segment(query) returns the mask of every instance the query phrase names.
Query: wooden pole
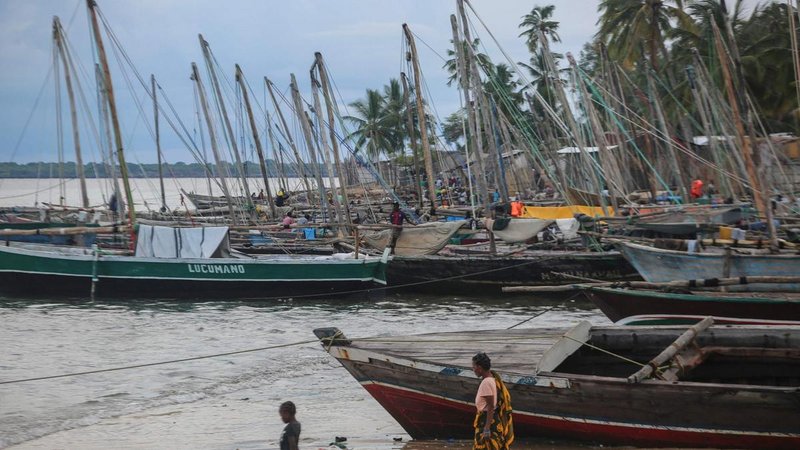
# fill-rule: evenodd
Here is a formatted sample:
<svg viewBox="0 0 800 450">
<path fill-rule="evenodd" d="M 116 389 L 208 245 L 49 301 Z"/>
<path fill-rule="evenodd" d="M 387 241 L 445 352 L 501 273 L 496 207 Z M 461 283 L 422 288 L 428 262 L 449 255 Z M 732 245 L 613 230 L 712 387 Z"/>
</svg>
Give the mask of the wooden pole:
<svg viewBox="0 0 800 450">
<path fill-rule="evenodd" d="M 249 121 L 262 175 L 272 219 L 278 219 L 273 197 L 269 183 L 269 175 L 262 145 L 259 135 L 254 115 L 251 106 L 247 86 L 244 81 L 244 77 L 240 67 L 237 63 L 235 66 L 236 73 L 235 77 L 240 87 L 246 112 L 248 116 Z"/>
<path fill-rule="evenodd" d="M 285 166 L 282 152 L 274 137 L 271 117 L 268 111 L 265 112 L 266 118 L 266 126 L 269 140 L 273 155 L 273 160 L 277 166 L 279 175 L 280 183 L 282 189 L 288 189 L 288 180 L 285 171 Z"/>
<path fill-rule="evenodd" d="M 401 80 L 403 88 L 403 98 L 406 111 L 406 126 L 412 152 L 415 175 L 414 176 L 415 190 L 417 194 L 418 202 L 418 206 L 421 211 L 424 207 L 424 198 L 420 181 L 420 169 L 418 153 L 417 139 L 415 134 L 413 118 L 413 111 L 411 107 L 409 95 L 409 89 L 407 77 L 405 73 L 401 71 Z"/>
<path fill-rule="evenodd" d="M 420 133 L 422 144 L 424 162 L 428 186 L 428 195 L 431 206 L 431 211 L 435 213 L 436 205 L 436 198 L 434 177 L 432 156 L 428 139 L 427 128 L 427 122 L 422 94 L 421 75 L 416 47 L 414 38 L 407 24 L 403 24 L 402 27 L 410 48 L 411 56 L 411 60 L 414 76 L 416 103 Z"/>
<path fill-rule="evenodd" d="M 714 21 L 712 21 L 712 28 L 714 32 L 716 49 L 720 63 L 726 91 L 732 112 L 737 137 L 745 163 L 746 170 L 751 187 L 753 200 L 757 210 L 763 213 L 766 212 L 758 176 L 756 172 L 749 140 L 747 139 L 740 112 L 739 103 L 734 90 L 732 77 L 726 52 L 719 29 Z"/>
<path fill-rule="evenodd" d="M 651 377 L 661 365 L 669 361 L 679 352 L 685 348 L 701 333 L 708 329 L 714 322 L 713 317 L 707 317 L 698 323 L 692 326 L 680 336 L 669 346 L 638 371 L 632 375 L 628 377 L 628 382 L 632 384 L 638 383 Z"/>
<path fill-rule="evenodd" d="M 315 114 L 317 121 L 317 128 L 322 146 L 321 151 L 327 172 L 331 191 L 331 197 L 336 215 L 336 221 L 341 222 L 350 222 L 349 214 L 345 217 L 343 217 L 341 204 L 337 193 L 335 176 L 330 154 L 331 150 L 328 141 L 328 137 L 323 122 L 319 92 L 320 84 L 314 74 L 314 67 L 316 64 L 316 58 L 310 73 Z"/>
<path fill-rule="evenodd" d="M 89 202 L 80 143 L 79 126 L 71 77 L 70 65 L 63 40 L 63 30 L 59 19 L 56 15 L 53 20 L 53 35 L 61 59 L 63 64 L 64 75 L 71 115 L 71 120 L 73 132 L 73 142 L 75 150 L 76 160 L 76 171 L 79 178 L 81 193 L 82 207 L 89 207 Z"/>
<path fill-rule="evenodd" d="M 204 55 L 209 72 L 212 85 L 221 113 L 224 125 L 228 135 L 232 153 L 234 154 L 234 158 L 241 180 L 245 198 L 245 202 L 248 207 L 252 219 L 255 219 L 255 212 L 248 184 L 246 175 L 239 151 L 235 134 L 229 118 L 214 66 L 214 62 L 211 53 L 209 43 L 203 39 L 202 33 L 197 35 Z"/>
<path fill-rule="evenodd" d="M 476 124 L 477 120 L 470 96 L 469 78 L 467 74 L 466 65 L 469 57 L 464 54 L 463 45 L 470 45 L 470 42 L 464 42 L 461 38 L 458 29 L 457 19 L 455 15 L 450 15 L 456 61 L 464 104 L 467 111 L 467 119 L 469 132 L 465 135 L 466 140 L 466 144 L 471 154 L 475 155 L 475 160 L 478 167 L 476 179 L 484 207 L 484 215 L 489 217 L 491 200 L 489 195 L 483 160 L 483 153 L 479 135 L 475 136 Z"/>
<path fill-rule="evenodd" d="M 153 101 L 155 133 L 155 137 L 157 154 L 158 170 L 160 186 L 161 202 L 161 213 L 166 212 L 167 210 L 165 195 L 165 188 L 163 175 L 162 158 L 162 152 L 160 142 L 159 118 L 157 98 L 157 86 L 155 76 L 151 73 L 151 86 Z"/>
<path fill-rule="evenodd" d="M 103 79 L 104 77 L 98 63 L 95 67 L 96 80 L 98 85 L 100 110 L 103 133 L 102 140 L 104 145 L 107 145 L 109 166 L 109 172 L 112 180 L 114 196 L 118 199 L 115 213 L 121 217 L 123 212 L 119 182 L 117 175 L 112 134 L 110 123 L 110 114 L 108 110 L 107 93 Z"/>
<path fill-rule="evenodd" d="M 294 154 L 297 163 L 299 174 L 303 180 L 308 198 L 309 204 L 311 203 L 311 196 L 312 190 L 305 171 L 305 165 L 302 159 L 284 116 L 273 91 L 273 83 L 266 76 L 264 79 L 273 104 L 281 123 L 286 138 Z"/>
<path fill-rule="evenodd" d="M 229 212 L 232 222 L 236 225 L 237 219 L 228 187 L 226 178 L 220 169 L 224 163 L 220 156 L 219 151 L 216 133 L 213 121 L 210 115 L 209 107 L 204 87 L 200 78 L 196 63 L 191 64 L 192 70 L 192 78 L 196 83 L 201 107 L 205 118 L 209 134 L 211 147 L 217 168 L 217 175 L 220 181 L 220 185 L 227 202 Z"/>
<path fill-rule="evenodd" d="M 112 80 L 100 29 L 96 11 L 96 4 L 95 0 L 87 0 L 87 5 L 90 15 L 94 39 L 98 54 L 98 58 L 102 69 L 105 91 L 106 89 L 106 100 L 108 104 L 114 136 L 117 158 L 120 165 L 120 171 L 128 205 L 128 214 L 131 227 L 131 245 L 135 244 L 135 232 L 133 227 L 136 221 L 136 216 L 132 192 L 130 184 L 127 166 L 124 155 L 123 140 L 113 88 Z"/>
<path fill-rule="evenodd" d="M 320 209 L 323 213 L 328 209 L 326 203 L 325 188 L 321 176 L 315 147 L 316 145 L 311 127 L 310 119 L 305 112 L 296 79 L 295 74 L 290 74 L 291 80 L 290 86 L 295 112 L 300 123 L 303 131 L 314 173 L 320 196 Z"/>
<path fill-rule="evenodd" d="M 567 52 L 567 56 L 568 60 L 576 76 L 576 83 L 579 89 L 585 110 L 599 151 L 598 158 L 602 166 L 608 188 L 610 200 L 615 211 L 619 212 L 619 206 L 617 200 L 620 196 L 615 183 L 616 174 L 612 169 L 610 164 L 612 156 L 608 147 L 606 140 L 605 132 L 602 127 L 598 118 L 590 95 L 580 75 L 577 63 L 571 53 Z"/>
<path fill-rule="evenodd" d="M 320 52 L 316 52 L 315 55 L 316 64 L 321 84 L 328 120 L 328 130 L 330 138 L 336 171 L 339 181 L 339 188 L 342 193 L 345 218 L 348 224 L 352 223 L 348 192 L 346 178 L 341 162 L 339 143 L 335 131 L 335 121 L 333 97 L 330 87 L 330 83 L 326 65 Z"/>
</svg>

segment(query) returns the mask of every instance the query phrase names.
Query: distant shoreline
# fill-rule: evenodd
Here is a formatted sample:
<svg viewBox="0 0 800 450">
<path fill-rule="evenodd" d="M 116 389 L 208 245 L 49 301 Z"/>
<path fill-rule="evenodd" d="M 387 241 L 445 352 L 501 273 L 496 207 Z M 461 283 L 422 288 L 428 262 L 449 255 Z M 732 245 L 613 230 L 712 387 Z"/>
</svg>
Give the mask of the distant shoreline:
<svg viewBox="0 0 800 450">
<path fill-rule="evenodd" d="M 12 178 L 23 179 L 70 179 L 78 177 L 76 164 L 72 162 L 66 162 L 62 164 L 55 162 L 34 162 L 23 164 L 7 162 L 1 162 L 0 167 L 0 179 L 8 179 Z M 215 165 L 210 163 L 207 167 L 198 163 L 175 162 L 162 164 L 162 170 L 165 178 L 207 178 L 209 171 L 218 174 Z M 129 178 L 157 178 L 159 174 L 157 162 L 146 164 L 128 164 Z M 282 167 L 273 160 L 266 160 L 268 176 L 273 179 L 283 175 L 289 178 L 299 177 L 294 167 L 286 164 Z M 105 165 L 88 163 L 84 165 L 84 173 L 86 178 L 112 178 Z M 251 161 L 247 161 L 243 163 L 247 178 L 261 177 L 260 167 L 258 163 Z M 238 172 L 233 164 L 225 163 L 221 172 L 236 178 Z M 325 167 L 321 165 L 322 176 L 328 176 Z M 117 175 L 120 169 L 116 167 Z"/>
</svg>

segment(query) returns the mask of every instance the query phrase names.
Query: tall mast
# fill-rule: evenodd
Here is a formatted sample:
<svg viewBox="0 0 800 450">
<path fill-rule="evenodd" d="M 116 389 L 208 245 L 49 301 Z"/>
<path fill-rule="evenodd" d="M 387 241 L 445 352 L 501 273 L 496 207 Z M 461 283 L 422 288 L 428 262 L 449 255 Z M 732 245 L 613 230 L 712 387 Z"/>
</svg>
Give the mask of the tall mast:
<svg viewBox="0 0 800 450">
<path fill-rule="evenodd" d="M 83 164 L 80 141 L 78 120 L 74 94 L 71 78 L 70 64 L 63 40 L 63 30 L 59 19 L 56 15 L 53 20 L 53 35 L 64 69 L 64 75 L 71 115 L 71 120 L 73 132 L 73 141 L 75 149 L 76 161 L 76 170 L 80 182 L 82 205 L 85 209 L 89 207 L 89 203 Z"/>
<path fill-rule="evenodd" d="M 419 64 L 415 42 L 412 34 L 407 24 L 402 24 L 403 30 L 409 45 L 414 76 L 416 103 L 420 133 L 422 144 L 424 161 L 428 186 L 428 194 L 431 205 L 431 210 L 435 212 L 436 204 L 436 198 L 432 156 L 428 139 L 427 128 L 427 123 L 422 96 L 421 80 Z"/>
<path fill-rule="evenodd" d="M 251 195 L 236 141 L 236 137 L 230 122 L 222 93 L 216 73 L 208 42 L 204 40 L 203 35 L 199 33 L 198 37 L 206 62 L 209 72 L 213 89 L 215 93 L 221 113 L 224 125 L 226 130 L 237 167 L 237 171 L 239 172 L 245 196 L 245 200 L 249 210 L 251 217 L 254 217 L 254 212 Z"/>
<path fill-rule="evenodd" d="M 416 136 L 414 132 L 413 115 L 410 102 L 409 93 L 409 88 L 406 74 L 401 71 L 401 80 L 403 88 L 403 98 L 406 111 L 406 125 L 413 157 L 414 170 L 415 172 L 414 176 L 415 190 L 417 194 L 419 208 L 422 209 L 424 200 L 422 189 L 420 182 L 420 169 Z"/>
<path fill-rule="evenodd" d="M 237 220 L 232 201 L 228 187 L 226 178 L 221 170 L 223 162 L 220 156 L 214 123 L 210 115 L 208 103 L 204 87 L 200 78 L 196 63 L 191 63 L 192 71 L 192 79 L 195 81 L 201 106 L 206 121 L 210 139 L 210 143 L 217 168 L 217 173 L 223 193 L 226 199 L 231 219 L 235 225 Z"/>
<path fill-rule="evenodd" d="M 277 167 L 280 178 L 280 185 L 286 190 L 288 183 L 285 171 L 285 166 L 282 152 L 274 137 L 272 126 L 273 125 L 269 111 L 265 111 L 266 126 L 271 148 L 272 146 L 273 159 Z"/>
<path fill-rule="evenodd" d="M 99 66 L 99 64 L 95 64 L 95 70 L 96 82 L 98 86 L 98 100 L 101 117 L 100 122 L 103 134 L 101 139 L 104 155 L 108 156 L 103 158 L 108 160 L 108 169 L 112 180 L 113 188 L 113 192 L 117 199 L 117 207 L 115 212 L 121 216 L 123 211 L 122 205 L 123 203 L 120 199 L 120 188 L 118 180 L 114 155 L 112 134 L 110 128 L 110 115 L 108 109 L 108 105 L 105 84 L 104 84 L 102 71 Z M 106 149 L 108 153 L 105 153 Z"/>
<path fill-rule="evenodd" d="M 277 113 L 287 140 L 294 154 L 297 163 L 299 174 L 302 178 L 305 186 L 308 200 L 310 205 L 311 187 L 305 172 L 305 166 L 300 154 L 281 109 L 274 94 L 271 81 L 265 77 L 265 82 L 272 101 Z"/>
<path fill-rule="evenodd" d="M 96 9 L 97 5 L 95 0 L 87 0 L 87 6 L 90 14 L 95 44 L 97 48 L 99 61 L 102 69 L 104 85 L 106 93 L 106 100 L 108 104 L 114 136 L 114 140 L 117 158 L 120 165 L 120 172 L 122 179 L 128 205 L 128 212 L 131 228 L 132 235 L 134 234 L 133 227 L 136 220 L 136 216 L 130 184 L 127 166 L 124 154 L 123 141 L 110 71 L 98 21 Z"/>
<path fill-rule="evenodd" d="M 322 145 L 321 151 L 328 175 L 330 187 L 332 194 L 331 196 L 337 218 L 337 222 L 341 223 L 344 222 L 349 224 L 350 216 L 343 217 L 341 204 L 337 193 L 335 177 L 330 155 L 331 151 L 325 131 L 324 119 L 322 117 L 321 104 L 318 91 L 319 91 L 320 85 L 314 74 L 314 67 L 316 64 L 316 57 L 310 73 L 315 115 L 317 119 L 317 127 Z"/>
<path fill-rule="evenodd" d="M 245 107 L 248 117 L 259 162 L 272 219 L 278 219 L 269 183 L 269 174 L 267 168 L 264 154 L 262 144 L 260 140 L 257 127 L 249 99 L 247 87 L 240 67 L 237 63 L 235 66 L 236 72 L 236 80 L 239 84 L 242 94 Z"/>
<path fill-rule="evenodd" d="M 295 75 L 290 73 L 291 81 L 290 88 L 294 104 L 295 112 L 301 125 L 306 142 L 314 173 L 320 196 L 320 209 L 323 213 L 327 209 L 326 205 L 325 190 L 322 180 L 317 156 L 315 139 L 314 139 L 309 116 L 305 113 Z"/>
<path fill-rule="evenodd" d="M 153 102 L 154 118 L 154 127 L 157 153 L 158 171 L 160 185 L 161 203 L 161 213 L 166 212 L 167 208 L 166 204 L 162 162 L 162 152 L 160 142 L 160 137 L 159 120 L 156 83 L 155 76 L 151 73 L 151 86 Z"/>
<path fill-rule="evenodd" d="M 457 19 L 455 15 L 450 16 L 456 60 L 457 70 L 459 74 L 459 81 L 461 85 L 461 90 L 467 112 L 468 131 L 465 135 L 468 152 L 474 155 L 478 166 L 476 178 L 484 206 L 484 214 L 488 217 L 490 210 L 490 206 L 491 200 L 489 196 L 488 188 L 483 161 L 483 154 L 480 143 L 480 136 L 473 133 L 477 130 L 475 111 L 471 103 L 470 94 L 469 79 L 465 65 L 468 57 L 464 53 L 463 45 L 470 45 L 470 43 L 464 43 L 461 38 L 458 31 Z"/>
<path fill-rule="evenodd" d="M 340 151 L 337 137 L 335 131 L 335 120 L 332 97 L 327 69 L 320 52 L 315 52 L 315 58 L 327 111 L 329 133 L 336 171 L 339 179 L 339 184 L 342 194 L 345 217 L 348 224 L 351 222 L 351 214 L 349 204 L 349 196 L 347 189 L 346 177 L 341 162 Z"/>
</svg>

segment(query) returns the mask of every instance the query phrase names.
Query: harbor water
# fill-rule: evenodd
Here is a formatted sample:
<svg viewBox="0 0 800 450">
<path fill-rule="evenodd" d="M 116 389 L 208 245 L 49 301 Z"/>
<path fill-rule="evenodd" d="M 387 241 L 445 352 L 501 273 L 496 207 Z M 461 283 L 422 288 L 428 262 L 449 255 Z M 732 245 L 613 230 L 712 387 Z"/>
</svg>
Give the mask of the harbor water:
<svg viewBox="0 0 800 450">
<path fill-rule="evenodd" d="M 18 449 L 87 449 L 124 448 L 173 449 L 253 449 L 276 448 L 282 427 L 276 408 L 285 400 L 295 401 L 303 427 L 301 449 L 328 448 L 337 436 L 348 437 L 348 449 L 401 449 L 412 450 L 472 448 L 469 442 L 409 442 L 410 437 L 318 343 L 305 343 L 297 346 L 152 367 L 22 383 L 0 385 L 0 446 Z M 335 325 L 350 337 L 407 334 L 452 330 L 506 328 L 542 313 L 520 327 L 568 326 L 582 319 L 601 324 L 609 323 L 599 312 L 580 300 L 545 302 L 521 298 L 492 299 L 456 297 L 444 294 L 435 296 L 388 294 L 383 301 L 372 303 L 325 301 L 226 302 L 180 303 L 143 301 L 28 300 L 0 297 L 0 381 L 4 381 L 169 360 L 313 340 L 313 328 Z M 515 444 L 518 449 L 573 448 L 574 443 L 545 440 Z"/>
</svg>

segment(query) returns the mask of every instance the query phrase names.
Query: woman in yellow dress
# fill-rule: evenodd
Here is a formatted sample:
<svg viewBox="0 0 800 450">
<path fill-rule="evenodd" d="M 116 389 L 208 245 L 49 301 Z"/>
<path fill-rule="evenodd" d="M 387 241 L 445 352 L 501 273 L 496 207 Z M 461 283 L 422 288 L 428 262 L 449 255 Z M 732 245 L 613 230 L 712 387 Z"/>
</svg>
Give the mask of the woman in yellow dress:
<svg viewBox="0 0 800 450">
<path fill-rule="evenodd" d="M 514 441 L 511 399 L 508 390 L 498 374 L 491 370 L 491 359 L 484 353 L 479 353 L 472 358 L 473 371 L 481 380 L 475 402 L 477 411 L 474 423 L 475 433 L 473 450 L 508 450 Z"/>
</svg>

